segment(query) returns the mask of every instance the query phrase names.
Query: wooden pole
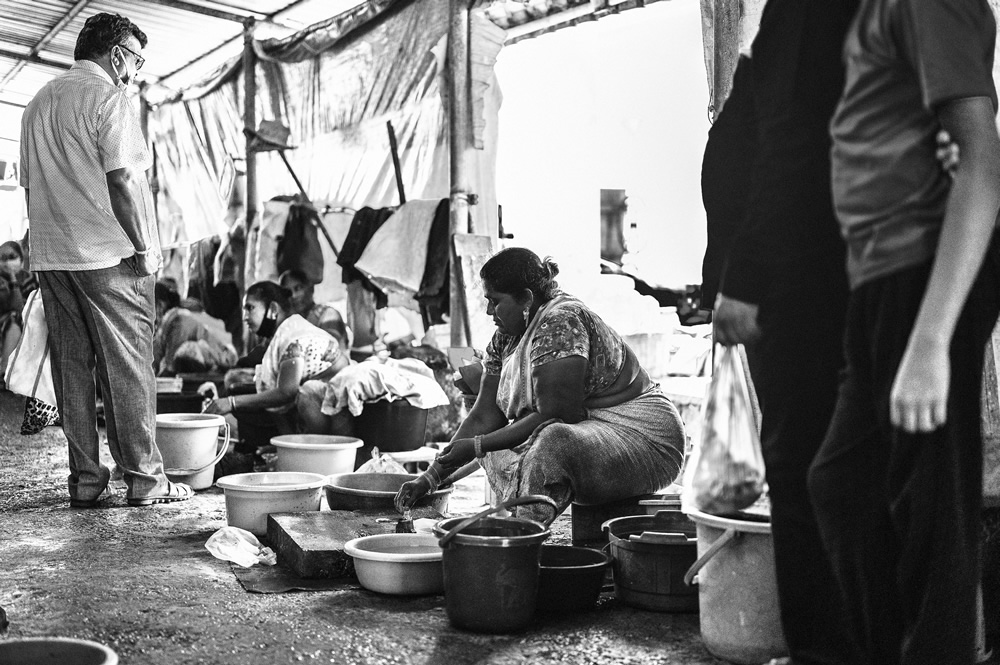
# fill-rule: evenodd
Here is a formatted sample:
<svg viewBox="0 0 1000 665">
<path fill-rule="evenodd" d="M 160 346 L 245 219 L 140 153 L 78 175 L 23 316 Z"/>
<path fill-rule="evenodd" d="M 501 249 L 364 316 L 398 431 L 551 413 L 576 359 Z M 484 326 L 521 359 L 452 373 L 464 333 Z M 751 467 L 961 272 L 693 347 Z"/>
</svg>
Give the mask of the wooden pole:
<svg viewBox="0 0 1000 665">
<path fill-rule="evenodd" d="M 151 168 L 147 170 L 147 178 L 153 198 L 154 217 L 156 221 L 156 228 L 159 233 L 159 216 L 158 195 L 160 190 L 158 180 L 157 158 L 155 147 L 150 140 L 148 127 L 150 106 L 147 99 L 148 83 L 144 81 L 139 84 L 139 117 L 141 130 L 146 144 L 152 155 L 153 159 Z"/>
<path fill-rule="evenodd" d="M 449 230 L 450 290 L 450 340 L 452 346 L 463 346 L 464 326 L 461 319 L 464 315 L 462 281 L 457 277 L 462 265 L 455 256 L 453 236 L 468 232 L 469 203 L 468 154 L 473 149 L 471 126 L 469 69 L 469 0 L 450 0 L 450 18 L 447 60 L 450 86 L 449 95 L 450 163 L 450 226 Z"/>
<path fill-rule="evenodd" d="M 393 126 L 390 120 L 386 122 L 392 160 L 393 164 L 396 183 L 399 196 L 399 205 L 405 204 L 406 200 L 404 186 L 399 158 L 397 141 Z"/>
<path fill-rule="evenodd" d="M 249 16 L 244 23 L 244 39 L 243 62 L 244 84 L 244 126 L 252 130 L 257 128 L 255 103 L 257 90 L 255 73 L 256 65 L 256 55 L 252 46 L 255 23 L 255 19 Z M 252 140 L 251 135 L 246 135 L 246 204 L 245 208 L 246 220 L 246 229 L 249 237 L 250 230 L 257 213 L 257 188 L 256 155 L 250 148 Z"/>
</svg>

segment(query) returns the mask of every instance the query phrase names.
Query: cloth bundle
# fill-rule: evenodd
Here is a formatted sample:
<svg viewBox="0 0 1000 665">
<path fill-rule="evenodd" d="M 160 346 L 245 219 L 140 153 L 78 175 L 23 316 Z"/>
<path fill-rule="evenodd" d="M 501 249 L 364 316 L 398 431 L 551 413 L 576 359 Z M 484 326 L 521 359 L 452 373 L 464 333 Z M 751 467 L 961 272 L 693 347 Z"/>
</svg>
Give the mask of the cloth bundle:
<svg viewBox="0 0 1000 665">
<path fill-rule="evenodd" d="M 344 368 L 328 382 L 322 408 L 324 414 L 333 415 L 346 408 L 356 417 L 362 413 L 365 401 L 406 399 L 413 407 L 427 409 L 450 404 L 447 396 L 436 380 L 432 371 L 422 361 L 411 358 L 397 360 L 390 358 L 383 360 L 374 358 Z"/>
</svg>

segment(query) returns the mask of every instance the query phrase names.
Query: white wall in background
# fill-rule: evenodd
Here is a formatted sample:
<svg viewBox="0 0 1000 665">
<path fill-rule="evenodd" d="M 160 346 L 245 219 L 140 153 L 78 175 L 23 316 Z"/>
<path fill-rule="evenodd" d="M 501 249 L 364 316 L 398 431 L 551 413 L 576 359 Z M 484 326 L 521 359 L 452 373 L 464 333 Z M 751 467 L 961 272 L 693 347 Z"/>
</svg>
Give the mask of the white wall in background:
<svg viewBox="0 0 1000 665">
<path fill-rule="evenodd" d="M 590 22 L 504 47 L 496 67 L 504 99 L 501 109 L 497 188 L 506 230 L 516 236 L 509 244 L 522 245 L 557 259 L 564 272 L 591 275 L 599 269 L 599 191 L 603 188 L 627 189 L 629 209 L 626 219 L 639 227 L 628 239 L 631 259 L 651 282 L 674 288 L 700 283 L 700 268 L 706 240 L 705 220 L 700 191 L 701 160 L 709 126 L 707 115 L 708 93 L 702 47 L 700 8 L 697 0 L 671 0 Z"/>
</svg>

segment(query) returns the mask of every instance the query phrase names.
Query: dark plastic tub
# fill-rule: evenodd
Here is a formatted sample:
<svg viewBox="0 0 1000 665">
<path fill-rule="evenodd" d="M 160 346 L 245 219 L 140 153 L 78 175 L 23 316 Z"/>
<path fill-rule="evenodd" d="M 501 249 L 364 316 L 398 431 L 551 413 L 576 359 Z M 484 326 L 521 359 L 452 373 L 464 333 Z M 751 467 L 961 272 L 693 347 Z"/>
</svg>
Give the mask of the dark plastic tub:
<svg viewBox="0 0 1000 665">
<path fill-rule="evenodd" d="M 356 453 L 355 470 L 371 459 L 372 450 L 377 447 L 380 452 L 401 452 L 415 450 L 424 446 L 426 442 L 425 432 L 428 410 L 412 406 L 404 399 L 398 399 L 391 402 L 384 399 L 365 403 L 362 413 L 354 418 L 352 435 L 362 440 L 364 444 Z"/>
<path fill-rule="evenodd" d="M 541 550 L 539 584 L 535 609 L 540 612 L 571 612 L 588 610 L 594 607 L 600 594 L 605 577 L 606 570 L 612 559 L 602 551 L 583 547 L 550 545 L 543 545 Z"/>
<path fill-rule="evenodd" d="M 540 548 L 542 542 L 551 532 L 542 524 L 529 520 L 510 517 L 502 518 L 487 516 L 467 526 L 443 545 L 443 566 L 446 612 L 452 625 L 460 629 L 488 633 L 511 633 L 527 628 L 535 611 L 538 585 Z M 454 517 L 439 522 L 433 531 L 443 540 L 448 532 L 465 521 L 467 517 Z"/>
<path fill-rule="evenodd" d="M 336 474 L 329 476 L 324 487 L 328 505 L 331 510 L 362 510 L 395 513 L 394 499 L 402 484 L 420 477 L 416 475 L 386 473 L 353 473 Z M 437 490 L 418 499 L 414 507 L 432 506 L 442 516 L 446 511 L 453 488 L 449 486 Z"/>
</svg>

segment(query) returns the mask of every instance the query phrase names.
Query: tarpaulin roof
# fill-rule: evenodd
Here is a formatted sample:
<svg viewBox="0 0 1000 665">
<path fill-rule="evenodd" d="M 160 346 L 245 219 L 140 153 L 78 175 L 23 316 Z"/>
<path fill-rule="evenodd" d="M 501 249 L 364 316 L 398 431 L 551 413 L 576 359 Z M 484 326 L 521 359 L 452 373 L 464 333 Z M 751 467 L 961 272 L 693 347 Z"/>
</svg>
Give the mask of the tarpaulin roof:
<svg viewBox="0 0 1000 665">
<path fill-rule="evenodd" d="M 0 106 L 23 107 L 46 82 L 71 66 L 76 38 L 87 18 L 99 12 L 118 13 L 130 18 L 148 35 L 149 42 L 144 52 L 146 62 L 138 78 L 150 85 L 150 99 L 154 101 L 203 79 L 242 51 L 243 22 L 249 18 L 257 20 L 257 38 L 285 37 L 319 21 L 369 3 L 358 0 L 3 0 L 0 4 Z M 1 138 L 16 139 L 16 129 L 4 126 Z"/>
</svg>

